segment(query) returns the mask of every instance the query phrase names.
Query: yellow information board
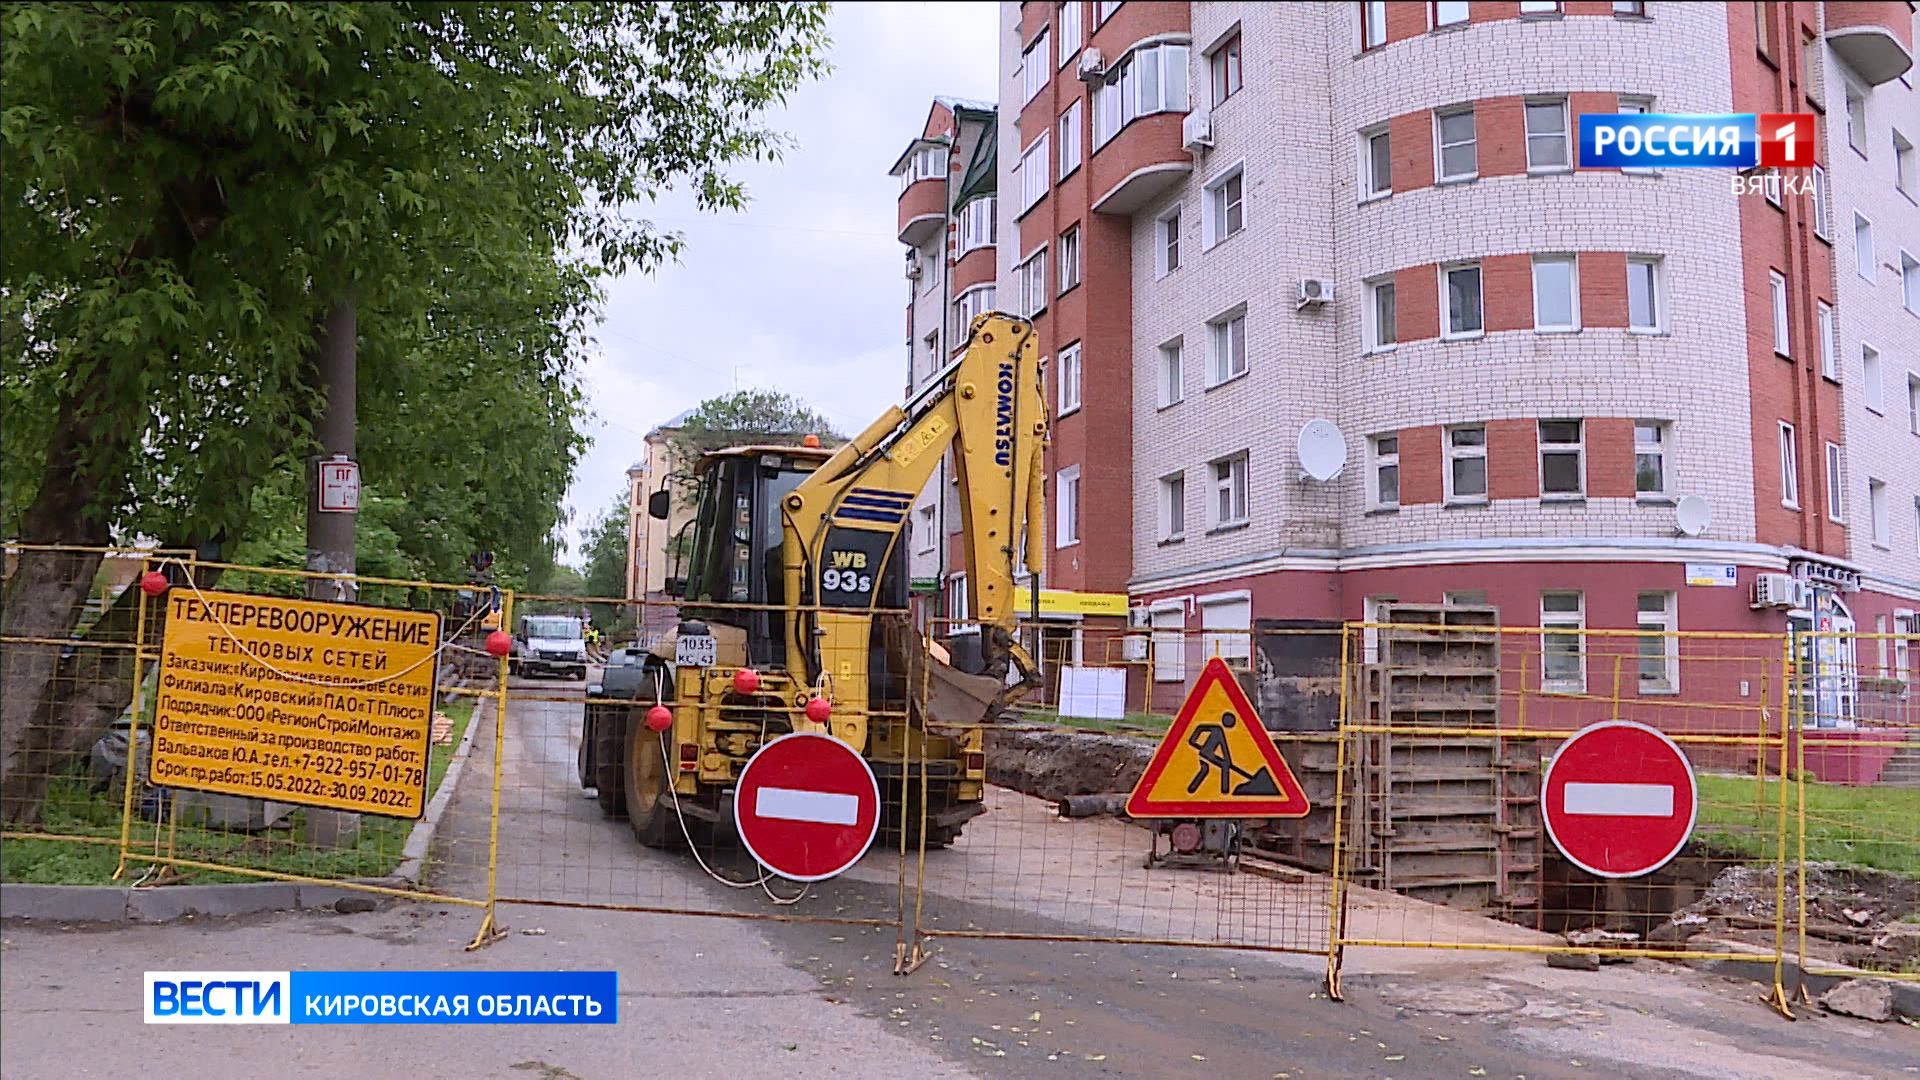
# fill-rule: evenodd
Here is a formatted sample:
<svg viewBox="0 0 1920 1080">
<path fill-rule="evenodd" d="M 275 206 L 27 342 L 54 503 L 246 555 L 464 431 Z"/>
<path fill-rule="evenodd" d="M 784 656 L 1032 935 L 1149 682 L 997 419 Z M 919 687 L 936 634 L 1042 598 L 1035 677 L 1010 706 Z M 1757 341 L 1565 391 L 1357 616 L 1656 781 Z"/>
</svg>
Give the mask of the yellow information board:
<svg viewBox="0 0 1920 1080">
<path fill-rule="evenodd" d="M 1099 593 L 1044 589 L 1040 593 L 1039 611 L 1041 615 L 1127 616 L 1129 601 L 1126 593 Z M 1014 604 L 1017 613 L 1023 615 L 1031 611 L 1032 600 L 1028 588 L 1016 586 Z"/>
<path fill-rule="evenodd" d="M 440 620 L 438 614 L 239 594 L 175 590 L 169 595 L 153 733 L 152 781 L 158 785 L 405 818 L 424 815 Z"/>
</svg>

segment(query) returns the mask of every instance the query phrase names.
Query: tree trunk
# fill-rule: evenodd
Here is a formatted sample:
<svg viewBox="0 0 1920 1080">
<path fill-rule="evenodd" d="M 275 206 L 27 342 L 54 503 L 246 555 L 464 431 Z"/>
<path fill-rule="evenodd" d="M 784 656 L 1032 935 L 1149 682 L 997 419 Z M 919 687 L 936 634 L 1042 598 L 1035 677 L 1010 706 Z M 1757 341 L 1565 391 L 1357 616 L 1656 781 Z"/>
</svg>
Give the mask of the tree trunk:
<svg viewBox="0 0 1920 1080">
<path fill-rule="evenodd" d="M 0 602 L 0 634 L 10 639 L 0 666 L 0 820 L 9 823 L 35 821 L 50 778 L 45 750 L 53 740 L 45 725 L 51 718 L 52 704 L 64 691 L 57 680 L 73 677 L 60 656 L 64 645 L 33 643 L 66 641 L 77 624 L 103 556 L 97 551 L 23 549 Z M 123 435 L 101 433 L 81 402 L 96 388 L 85 384 L 66 391 L 49 445 L 42 483 L 23 520 L 21 542 L 27 544 L 98 548 L 110 543 L 110 531 L 95 505 L 98 477 L 84 465 L 99 453 L 126 449 Z M 100 440 L 120 443 L 117 447 L 100 447 Z"/>
</svg>

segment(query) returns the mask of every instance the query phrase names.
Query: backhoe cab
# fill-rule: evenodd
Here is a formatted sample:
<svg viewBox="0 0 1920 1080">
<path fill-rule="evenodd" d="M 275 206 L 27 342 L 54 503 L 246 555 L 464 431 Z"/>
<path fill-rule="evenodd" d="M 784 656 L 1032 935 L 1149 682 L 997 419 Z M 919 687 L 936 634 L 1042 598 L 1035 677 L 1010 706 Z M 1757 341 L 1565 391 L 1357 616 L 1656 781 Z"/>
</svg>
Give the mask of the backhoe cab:
<svg viewBox="0 0 1920 1080">
<path fill-rule="evenodd" d="M 691 822 L 729 823 L 734 779 L 763 743 L 793 731 L 827 732 L 863 754 L 881 784 L 883 837 L 924 837 L 930 847 L 948 844 L 984 806 L 984 730 L 1009 702 L 1038 681 L 1034 665 L 1014 639 L 1013 583 L 1019 569 L 1039 574 L 1042 454 L 1047 430 L 1030 322 L 990 313 L 975 320 L 967 351 L 913 399 L 838 448 L 748 445 L 704 454 L 697 469 L 697 510 L 675 546 L 685 554 L 678 628 L 648 656 L 634 703 L 590 702 L 583 735 L 582 774 L 611 816 L 624 813 L 642 844 L 665 848 L 688 836 Z M 922 639 L 907 618 L 908 576 L 904 533 L 912 504 L 949 446 L 955 449 L 970 606 L 980 629 L 980 672 L 959 672 Z M 650 516 L 668 518 L 672 499 L 664 488 L 649 501 Z"/>
</svg>

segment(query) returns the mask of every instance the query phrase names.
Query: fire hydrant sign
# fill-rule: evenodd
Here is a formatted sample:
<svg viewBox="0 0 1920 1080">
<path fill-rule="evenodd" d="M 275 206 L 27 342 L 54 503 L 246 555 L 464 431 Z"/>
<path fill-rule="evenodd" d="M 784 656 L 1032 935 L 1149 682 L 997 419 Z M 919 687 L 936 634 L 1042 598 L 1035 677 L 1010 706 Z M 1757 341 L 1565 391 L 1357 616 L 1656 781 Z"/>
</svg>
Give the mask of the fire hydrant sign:
<svg viewBox="0 0 1920 1080">
<path fill-rule="evenodd" d="M 403 818 L 419 818 L 424 814 L 440 620 L 437 614 L 248 595 L 175 589 L 169 596 L 153 729 L 152 781 L 160 785 Z"/>
<path fill-rule="evenodd" d="M 352 461 L 334 460 L 321 462 L 319 466 L 320 510 L 327 512 L 353 512 L 359 509 L 360 483 L 359 466 Z"/>
</svg>

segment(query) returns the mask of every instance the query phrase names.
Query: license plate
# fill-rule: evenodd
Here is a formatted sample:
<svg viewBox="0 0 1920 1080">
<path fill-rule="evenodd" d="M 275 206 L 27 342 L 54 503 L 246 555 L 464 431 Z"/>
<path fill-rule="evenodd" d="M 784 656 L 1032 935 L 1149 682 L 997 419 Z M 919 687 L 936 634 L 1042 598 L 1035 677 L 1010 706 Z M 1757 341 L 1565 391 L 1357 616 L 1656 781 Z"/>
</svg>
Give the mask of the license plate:
<svg viewBox="0 0 1920 1080">
<path fill-rule="evenodd" d="M 711 667 L 717 664 L 717 641 L 713 635 L 681 635 L 676 640 L 675 660 L 677 665 L 696 667 Z"/>
</svg>

